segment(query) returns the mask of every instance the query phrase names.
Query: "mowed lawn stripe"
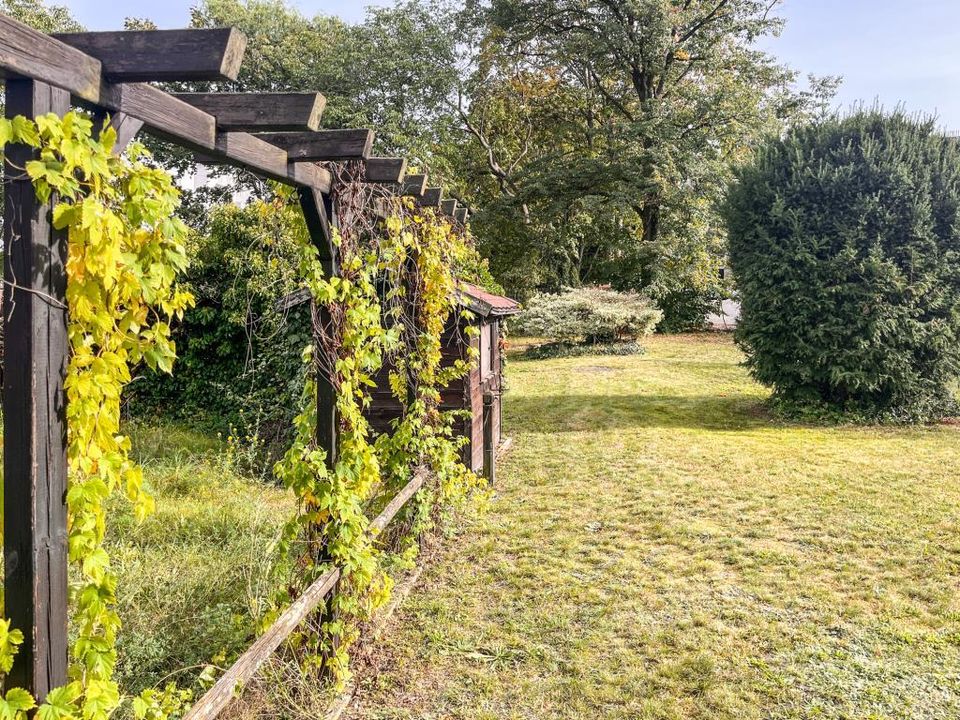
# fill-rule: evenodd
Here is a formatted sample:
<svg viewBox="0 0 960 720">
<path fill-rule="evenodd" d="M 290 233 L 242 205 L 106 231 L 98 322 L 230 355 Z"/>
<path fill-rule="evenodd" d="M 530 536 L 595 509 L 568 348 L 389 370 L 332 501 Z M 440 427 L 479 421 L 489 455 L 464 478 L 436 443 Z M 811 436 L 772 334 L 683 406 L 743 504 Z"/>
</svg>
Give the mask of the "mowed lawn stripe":
<svg viewBox="0 0 960 720">
<path fill-rule="evenodd" d="M 652 337 L 646 355 L 511 362 L 505 421 L 515 446 L 501 468 L 497 493 L 488 511 L 443 542 L 441 550 L 373 652 L 350 716 L 360 718 L 948 718 L 960 717 L 960 435 L 954 427 L 889 428 L 815 427 L 778 422 L 765 411 L 766 392 L 750 381 L 728 336 Z"/>
</svg>

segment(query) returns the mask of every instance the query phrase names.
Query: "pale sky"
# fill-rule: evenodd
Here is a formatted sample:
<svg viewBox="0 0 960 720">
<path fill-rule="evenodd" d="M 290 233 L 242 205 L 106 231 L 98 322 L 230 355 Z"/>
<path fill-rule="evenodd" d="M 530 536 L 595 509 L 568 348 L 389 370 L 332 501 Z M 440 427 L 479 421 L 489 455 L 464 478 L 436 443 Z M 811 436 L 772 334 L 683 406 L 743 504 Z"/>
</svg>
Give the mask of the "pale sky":
<svg viewBox="0 0 960 720">
<path fill-rule="evenodd" d="M 876 99 L 889 109 L 901 104 L 910 112 L 937 113 L 946 129 L 960 130 L 960 0 L 786 0 L 779 13 L 788 20 L 783 37 L 764 41 L 763 47 L 803 73 L 842 75 L 845 80 L 838 99 L 844 108 L 858 101 L 873 103 Z M 148 17 L 164 28 L 186 26 L 193 0 L 169 0 L 145 2 L 141 0 L 60 0 L 89 29 L 120 29 L 125 16 Z M 358 2 L 347 0 L 294 0 L 293 4 L 306 14 L 337 14 L 350 21 L 362 20 L 366 4 L 390 4 L 385 0 Z"/>
</svg>

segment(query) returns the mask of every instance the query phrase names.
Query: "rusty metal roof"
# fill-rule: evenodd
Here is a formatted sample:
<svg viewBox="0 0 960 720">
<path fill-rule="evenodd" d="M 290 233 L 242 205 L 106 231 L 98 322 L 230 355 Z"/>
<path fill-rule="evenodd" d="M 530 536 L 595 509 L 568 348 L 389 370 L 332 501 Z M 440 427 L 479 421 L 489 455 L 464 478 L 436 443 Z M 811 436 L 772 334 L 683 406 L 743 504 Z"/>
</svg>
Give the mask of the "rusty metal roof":
<svg viewBox="0 0 960 720">
<path fill-rule="evenodd" d="M 505 316 L 517 314 L 521 309 L 519 302 L 510 298 L 489 292 L 478 286 L 464 282 L 459 282 L 459 299 L 462 304 L 472 311 L 484 317 L 495 316 Z"/>
</svg>

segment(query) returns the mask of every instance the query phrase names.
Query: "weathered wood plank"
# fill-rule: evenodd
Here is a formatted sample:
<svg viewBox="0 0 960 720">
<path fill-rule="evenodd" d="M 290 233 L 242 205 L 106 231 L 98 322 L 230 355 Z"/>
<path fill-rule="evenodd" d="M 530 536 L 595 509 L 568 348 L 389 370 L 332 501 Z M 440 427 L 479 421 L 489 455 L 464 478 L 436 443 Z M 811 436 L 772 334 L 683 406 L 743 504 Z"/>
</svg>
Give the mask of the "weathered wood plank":
<svg viewBox="0 0 960 720">
<path fill-rule="evenodd" d="M 140 120 L 121 112 L 111 114 L 102 108 L 98 108 L 94 113 L 94 125 L 93 130 L 95 137 L 99 137 L 100 133 L 108 127 L 112 127 L 116 133 L 116 141 L 112 151 L 114 155 L 121 155 L 145 124 Z"/>
<path fill-rule="evenodd" d="M 423 207 L 440 207 L 442 199 L 442 188 L 438 187 L 432 187 L 426 189 L 423 194 L 420 203 Z"/>
<path fill-rule="evenodd" d="M 291 161 L 337 161 L 369 158 L 374 138 L 374 131 L 363 129 L 358 130 L 348 129 L 313 132 L 267 133 L 258 134 L 262 139 L 286 150 Z"/>
<path fill-rule="evenodd" d="M 495 397 L 493 393 L 488 392 L 483 394 L 483 414 L 482 418 L 483 436 L 483 468 L 484 476 L 491 487 L 496 484 L 496 457 L 497 443 L 495 439 L 494 427 Z"/>
<path fill-rule="evenodd" d="M 237 28 L 214 28 L 208 29 L 147 30 L 69 33 L 54 34 L 54 38 L 100 61 L 103 75 L 110 82 L 199 81 L 237 80 L 248 40 Z"/>
<path fill-rule="evenodd" d="M 68 354 L 66 293 L 67 233 L 53 230 L 50 224 L 51 203 L 39 204 L 31 182 L 20 170 L 35 154 L 26 146 L 10 144 L 6 150 L 3 238 L 4 242 L 4 329 L 6 364 L 3 389 L 4 443 L 4 555 L 5 614 L 26 638 L 6 679 L 7 687 L 24 687 L 39 698 L 67 682 L 67 517 L 65 498 L 67 482 L 65 380 Z M 70 109 L 70 93 L 35 81 L 9 79 L 6 83 L 6 117 L 35 116 L 51 112 L 62 115 Z"/>
<path fill-rule="evenodd" d="M 142 83 L 112 84 L 103 82 L 98 104 L 114 112 L 118 111 L 142 121 L 150 133 L 170 140 L 191 149 L 210 150 L 216 146 L 216 123 L 214 117 L 184 102 L 173 97 L 156 87 Z"/>
<path fill-rule="evenodd" d="M 217 133 L 215 151 L 232 164 L 253 169 L 274 179 L 286 180 L 288 172 L 287 156 L 286 152 L 248 133 L 240 132 Z"/>
<path fill-rule="evenodd" d="M 407 175 L 401 183 L 397 186 L 396 191 L 398 195 L 418 198 L 422 197 L 426 189 L 428 177 L 425 173 L 418 175 Z"/>
<path fill-rule="evenodd" d="M 187 713 L 183 720 L 211 720 L 219 715 L 229 704 L 289 635 L 305 620 L 334 589 L 341 576 L 340 570 L 335 568 L 325 574 L 311 585 L 277 620 L 225 673 L 205 695 Z M 412 479 L 369 525 L 370 531 L 375 534 L 383 531 L 403 507 L 422 487 L 430 474 L 423 468 L 417 468 Z"/>
<path fill-rule="evenodd" d="M 222 131 L 317 131 L 326 102 L 324 96 L 318 93 L 178 93 L 173 96 L 216 117 L 218 129 Z"/>
<path fill-rule="evenodd" d="M 318 606 L 340 579 L 340 570 L 336 568 L 329 571 L 317 580 L 283 612 L 274 624 L 252 644 L 203 697 L 184 715 L 184 720 L 211 720 L 226 708 L 242 688 L 251 680 L 262 665 L 266 662 L 282 643 Z"/>
<path fill-rule="evenodd" d="M 120 154 L 135 138 L 144 125 L 143 121 L 139 119 L 122 112 L 117 112 L 110 117 L 110 125 L 116 130 L 117 138 L 114 148 L 115 153 Z"/>
<path fill-rule="evenodd" d="M 99 95 L 101 76 L 101 62 L 5 15 L 0 14 L 0 65 L 3 69 L 3 77 L 9 77 L 13 74 L 36 79 L 67 90 L 73 94 L 91 101 L 96 101 Z"/>
<path fill-rule="evenodd" d="M 458 201 L 454 199 L 446 199 L 448 200 L 443 200 L 440 204 L 441 211 L 445 214 L 452 217 L 455 215 L 458 205 Z"/>
<path fill-rule="evenodd" d="M 285 172 L 279 173 L 279 166 L 266 163 L 254 165 L 248 163 L 252 156 L 248 154 L 238 158 L 236 148 L 241 139 L 235 136 L 244 135 L 243 143 L 249 142 L 245 138 L 250 138 L 271 148 L 271 152 L 281 152 L 286 159 L 286 153 L 277 147 L 263 141 L 257 136 L 244 133 L 227 133 L 233 137 L 232 145 L 223 145 L 210 151 L 194 153 L 194 161 L 200 164 L 217 166 L 230 165 L 249 170 L 260 176 L 297 187 L 309 188 L 325 194 L 329 193 L 332 186 L 332 177 L 329 171 L 316 163 L 308 162 L 287 163 Z"/>
<path fill-rule="evenodd" d="M 407 162 L 405 158 L 369 158 L 365 164 L 365 178 L 366 182 L 379 184 L 398 183 L 404 179 L 406 172 L 406 166 Z"/>
<path fill-rule="evenodd" d="M 382 532 L 416 492 L 420 490 L 428 477 L 428 472 L 422 468 L 417 468 L 414 472 L 414 476 L 402 490 L 393 499 L 369 525 L 370 530 L 376 533 Z"/>
<path fill-rule="evenodd" d="M 253 143 L 240 138 L 234 138 L 225 152 L 216 151 L 217 128 L 215 116 L 155 87 L 141 83 L 117 84 L 105 81 L 100 75 L 101 62 L 63 43 L 0 14 L 0 65 L 10 71 L 68 90 L 77 100 L 128 118 L 118 130 L 119 146 L 128 143 L 138 120 L 146 131 L 195 150 L 215 155 L 217 160 L 239 164 L 249 158 Z M 330 192 L 330 173 L 322 168 L 303 167 L 298 163 L 281 171 L 271 165 L 271 178 L 300 185 L 308 182 L 323 192 Z M 233 151 L 239 144 L 241 148 L 240 157 L 235 157 Z"/>
<path fill-rule="evenodd" d="M 332 177 L 329 171 L 315 163 L 307 162 L 293 162 L 288 164 L 288 178 L 294 184 L 300 186 L 304 186 L 318 190 L 325 195 L 330 192 L 332 185 Z"/>
</svg>

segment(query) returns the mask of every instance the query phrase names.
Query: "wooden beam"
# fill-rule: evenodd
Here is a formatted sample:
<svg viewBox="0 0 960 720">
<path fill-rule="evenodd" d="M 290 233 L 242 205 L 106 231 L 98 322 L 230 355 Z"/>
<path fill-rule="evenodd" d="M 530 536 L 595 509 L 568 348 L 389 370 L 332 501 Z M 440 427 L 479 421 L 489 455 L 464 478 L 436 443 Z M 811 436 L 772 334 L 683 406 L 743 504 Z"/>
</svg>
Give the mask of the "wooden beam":
<svg viewBox="0 0 960 720">
<path fill-rule="evenodd" d="M 98 60 L 60 42 L 5 15 L 0 14 L 0 65 L 4 70 L 3 77 L 20 76 L 35 79 L 66 90 L 77 96 L 94 102 L 99 98 L 101 78 L 101 64 Z"/>
<path fill-rule="evenodd" d="M 143 127 L 144 123 L 140 120 L 121 112 L 110 114 L 101 108 L 94 112 L 94 123 L 93 132 L 95 137 L 99 137 L 102 131 L 111 126 L 116 131 L 116 140 L 112 150 L 113 155 L 121 155 Z"/>
<path fill-rule="evenodd" d="M 194 161 L 200 164 L 214 166 L 229 165 L 250 171 L 256 175 L 283 183 L 314 190 L 327 195 L 333 185 L 331 172 L 316 163 L 304 162 L 287 162 L 286 153 L 275 146 L 263 141 L 257 136 L 245 133 L 225 133 L 218 136 L 218 146 L 212 150 L 194 154 Z M 275 153 L 282 153 L 285 170 L 281 172 L 279 163 L 271 159 Z M 229 141 L 224 140 L 224 136 L 230 136 Z"/>
<path fill-rule="evenodd" d="M 458 222 L 462 224 L 466 224 L 469 214 L 469 210 L 465 207 L 461 207 L 456 210 L 455 218 Z"/>
<path fill-rule="evenodd" d="M 67 512 L 65 502 L 67 483 L 67 444 L 65 380 L 69 347 L 67 332 L 66 278 L 67 232 L 54 230 L 49 222 L 53 203 L 39 204 L 31 180 L 21 170 L 37 153 L 28 146 L 9 144 L 6 149 L 3 237 L 6 250 L 4 254 L 3 316 L 6 359 L 2 400 L 4 425 L 3 492 L 4 610 L 13 627 L 23 631 L 25 639 L 6 678 L 7 687 L 23 687 L 39 698 L 67 682 L 67 630 Z M 69 92 L 30 80 L 7 79 L 4 108 L 7 119 L 20 115 L 30 118 L 46 113 L 65 114 L 70 108 Z"/>
<path fill-rule="evenodd" d="M 454 217 L 458 206 L 457 200 L 453 199 L 444 200 L 440 203 L 441 211 L 445 214 L 449 216 Z"/>
<path fill-rule="evenodd" d="M 305 187 L 299 189 L 299 197 L 300 203 L 311 240 L 318 250 L 319 258 L 323 264 L 325 273 L 329 276 L 336 275 L 338 271 L 336 250 L 331 229 L 331 221 L 332 207 L 328 196 L 315 189 Z"/>
<path fill-rule="evenodd" d="M 404 179 L 406 172 L 406 166 L 407 162 L 405 158 L 371 158 L 366 161 L 365 166 L 366 171 L 365 176 L 366 182 L 379 184 L 398 183 Z"/>
<path fill-rule="evenodd" d="M 397 186 L 396 191 L 398 195 L 418 198 L 422 197 L 426 189 L 428 177 L 425 173 L 420 175 L 407 175 L 401 183 Z"/>
<path fill-rule="evenodd" d="M 495 395 L 491 392 L 483 393 L 482 416 L 483 460 L 483 473 L 488 485 L 492 487 L 496 484 L 496 443 L 494 431 Z"/>
<path fill-rule="evenodd" d="M 178 93 L 173 96 L 216 117 L 218 130 L 254 132 L 261 131 L 317 131 L 326 102 L 324 96 L 318 93 Z"/>
<path fill-rule="evenodd" d="M 216 28 L 212 29 L 150 30 L 68 33 L 54 34 L 56 39 L 100 61 L 104 78 L 111 82 L 194 81 L 231 81 L 237 79 L 247 42 L 246 36 L 235 28 Z"/>
<path fill-rule="evenodd" d="M 340 569 L 334 568 L 320 577 L 281 614 L 271 627 L 256 640 L 185 715 L 183 720 L 211 720 L 219 715 L 230 703 L 290 634 L 315 611 L 318 606 L 335 586 L 340 577 Z"/>
<path fill-rule="evenodd" d="M 359 130 L 344 129 L 314 132 L 262 133 L 258 136 L 268 142 L 286 150 L 291 161 L 338 161 L 369 158 L 374 137 L 373 131 L 363 129 Z"/>
<path fill-rule="evenodd" d="M 121 112 L 117 112 L 110 117 L 110 124 L 115 130 L 117 134 L 117 138 L 114 148 L 114 154 L 121 154 L 134 139 L 144 125 L 143 121 L 137 118 L 132 117 L 125 113 Z"/>
<path fill-rule="evenodd" d="M 288 164 L 288 177 L 293 184 L 317 190 L 324 194 L 328 194 L 332 187 L 332 177 L 330 172 L 316 163 L 306 162 L 293 162 Z"/>
<path fill-rule="evenodd" d="M 99 104 L 113 111 L 118 111 L 142 121 L 152 134 L 167 139 L 191 149 L 209 150 L 214 149 L 216 142 L 216 123 L 214 117 L 164 92 L 159 88 L 141 83 L 134 83 L 114 85 L 104 83 Z"/>
<path fill-rule="evenodd" d="M 61 88 L 71 93 L 75 100 L 96 110 L 103 110 L 115 115 L 121 113 L 131 120 L 143 122 L 144 130 L 190 149 L 214 156 L 219 160 L 236 164 L 248 161 L 255 143 L 244 138 L 233 138 L 217 149 L 217 128 L 214 116 L 153 86 L 141 83 L 113 84 L 100 77 L 101 62 L 51 37 L 0 14 L 0 67 L 9 75 L 23 76 Z M 330 192 L 330 175 L 326 170 L 300 167 L 298 162 L 296 167 L 288 167 L 280 174 L 279 167 L 269 166 L 269 177 L 300 186 L 311 183 L 322 192 Z M 267 174 L 263 167 L 254 170 Z M 132 122 L 127 128 L 132 132 L 134 127 Z"/>
<path fill-rule="evenodd" d="M 300 188 L 298 192 L 302 210 L 311 239 L 318 250 L 318 256 L 322 264 L 326 277 L 332 277 L 338 273 L 337 253 L 331 228 L 331 218 L 334 213 L 332 202 L 329 196 L 307 188 Z M 315 434 L 318 446 L 326 452 L 325 460 L 327 467 L 333 470 L 337 463 L 339 448 L 339 416 L 337 408 L 337 390 L 321 370 L 316 380 L 316 421 Z M 328 328 L 331 320 L 326 306 L 314 307 L 315 324 L 318 320 L 321 327 Z M 315 348 L 322 348 L 321 338 L 315 337 Z"/>
<path fill-rule="evenodd" d="M 404 506 L 422 487 L 428 477 L 428 472 L 421 468 L 415 470 L 413 478 L 406 485 L 369 525 L 369 531 L 375 535 L 383 531 Z"/>
<path fill-rule="evenodd" d="M 248 133 L 238 132 L 226 132 L 217 134 L 215 149 L 219 155 L 232 164 L 252 169 L 270 178 L 284 180 L 287 176 L 288 168 L 286 152 Z"/>
<path fill-rule="evenodd" d="M 432 188 L 427 188 L 423 194 L 420 204 L 425 207 L 440 207 L 442 198 L 442 188 L 436 187 L 430 187 Z"/>
</svg>

